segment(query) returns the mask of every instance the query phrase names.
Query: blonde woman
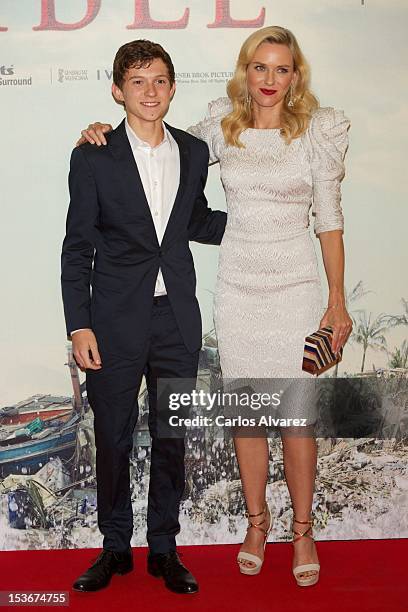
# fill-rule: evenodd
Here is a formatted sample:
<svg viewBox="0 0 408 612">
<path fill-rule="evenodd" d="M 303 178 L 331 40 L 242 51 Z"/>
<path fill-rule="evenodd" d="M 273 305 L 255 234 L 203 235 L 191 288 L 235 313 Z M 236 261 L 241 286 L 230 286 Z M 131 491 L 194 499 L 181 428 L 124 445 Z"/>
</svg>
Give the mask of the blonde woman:
<svg viewBox="0 0 408 612">
<path fill-rule="evenodd" d="M 218 340 L 221 366 L 224 378 L 300 378 L 308 376 L 301 368 L 305 335 L 329 324 L 334 330 L 332 349 L 337 353 L 351 334 L 352 323 L 345 306 L 344 279 L 343 217 L 340 202 L 340 183 L 344 175 L 344 157 L 348 143 L 347 132 L 350 123 L 341 110 L 320 107 L 309 86 L 309 68 L 293 34 L 283 27 L 270 26 L 255 32 L 245 41 L 240 51 L 234 75 L 227 88 L 228 97 L 210 103 L 208 117 L 188 130 L 208 144 L 211 162 L 220 162 L 221 179 L 227 198 L 228 220 L 220 251 L 214 314 Z M 318 582 L 320 566 L 312 533 L 312 507 L 317 458 L 316 442 L 313 436 L 282 436 L 285 475 L 293 507 L 293 573 L 298 585 L 309 586 Z M 259 573 L 263 564 L 265 544 L 271 525 L 271 516 L 265 500 L 268 468 L 268 445 L 265 437 L 234 439 L 247 509 L 248 529 L 237 559 L 241 573 L 251 575 Z M 322 318 L 321 288 L 315 251 L 309 228 L 310 209 L 314 216 L 314 232 L 319 238 L 329 289 L 328 303 Z M 82 133 L 86 139 L 101 144 L 106 142 L 103 135 L 111 126 L 94 124 Z"/>
</svg>

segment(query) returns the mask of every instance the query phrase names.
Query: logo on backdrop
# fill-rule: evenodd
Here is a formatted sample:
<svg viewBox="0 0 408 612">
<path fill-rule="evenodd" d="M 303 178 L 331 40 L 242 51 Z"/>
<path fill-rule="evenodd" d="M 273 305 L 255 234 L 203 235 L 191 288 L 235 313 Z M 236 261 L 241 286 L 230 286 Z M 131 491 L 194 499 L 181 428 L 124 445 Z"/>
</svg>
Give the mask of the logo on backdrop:
<svg viewBox="0 0 408 612">
<path fill-rule="evenodd" d="M 32 76 L 27 76 L 21 77 L 17 76 L 13 65 L 5 65 L 0 66 L 0 86 L 32 86 Z"/>
<path fill-rule="evenodd" d="M 98 69 L 96 70 L 97 80 L 107 80 L 111 81 L 113 77 L 113 70 L 111 69 Z"/>
<path fill-rule="evenodd" d="M 77 82 L 78 81 L 88 81 L 88 70 L 84 69 L 74 70 L 70 70 L 59 68 L 57 71 L 57 78 L 58 82 L 62 83 L 65 81 L 71 82 L 73 81 Z"/>
<path fill-rule="evenodd" d="M 230 80 L 233 76 L 233 72 L 220 70 L 221 71 L 205 71 L 179 72 L 175 74 L 177 84 L 193 84 L 193 85 L 201 83 L 224 83 Z M 112 81 L 113 75 L 113 69 L 96 69 L 96 76 L 98 81 L 105 80 Z"/>
<path fill-rule="evenodd" d="M 13 65 L 8 67 L 4 65 L 0 67 L 0 75 L 5 76 L 15 75 L 14 74 L 14 67 Z"/>
</svg>

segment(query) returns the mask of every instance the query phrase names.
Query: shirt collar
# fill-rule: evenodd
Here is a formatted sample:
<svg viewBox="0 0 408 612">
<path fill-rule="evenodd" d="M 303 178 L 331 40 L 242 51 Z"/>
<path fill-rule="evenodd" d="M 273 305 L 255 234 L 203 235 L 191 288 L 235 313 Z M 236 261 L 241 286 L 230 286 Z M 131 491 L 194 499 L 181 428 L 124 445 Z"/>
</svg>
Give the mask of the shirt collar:
<svg viewBox="0 0 408 612">
<path fill-rule="evenodd" d="M 130 126 L 127 119 L 125 119 L 125 127 L 128 138 L 132 148 L 157 148 L 167 143 L 170 147 L 171 151 L 173 147 L 173 139 L 171 135 L 162 121 L 162 125 L 164 134 L 163 140 L 155 147 L 151 147 L 151 145 L 139 137 Z"/>
</svg>

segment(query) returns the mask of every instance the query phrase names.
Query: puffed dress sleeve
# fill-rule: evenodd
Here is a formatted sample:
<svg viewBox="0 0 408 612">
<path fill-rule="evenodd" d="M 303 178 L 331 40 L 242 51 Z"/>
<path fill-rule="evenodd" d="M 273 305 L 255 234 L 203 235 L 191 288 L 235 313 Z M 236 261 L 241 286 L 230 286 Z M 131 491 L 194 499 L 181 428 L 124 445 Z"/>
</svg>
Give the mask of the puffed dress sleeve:
<svg viewBox="0 0 408 612">
<path fill-rule="evenodd" d="M 313 185 L 313 192 L 312 213 L 314 217 L 314 231 L 316 235 L 326 231 L 339 230 L 344 231 L 344 222 L 341 204 L 341 194 L 340 185 L 345 173 L 344 159 L 348 144 L 348 129 L 350 125 L 349 119 L 344 115 L 343 111 L 332 108 L 319 108 L 313 115 L 308 129 L 305 134 L 307 147 L 309 152 Z"/>
<path fill-rule="evenodd" d="M 225 146 L 221 125 L 221 119 L 232 111 L 232 105 L 228 97 L 222 97 L 213 101 L 208 104 L 208 112 L 205 118 L 195 125 L 189 127 L 186 131 L 194 136 L 206 142 L 208 146 L 210 154 L 210 163 L 214 163 L 218 161 L 222 150 Z"/>
</svg>

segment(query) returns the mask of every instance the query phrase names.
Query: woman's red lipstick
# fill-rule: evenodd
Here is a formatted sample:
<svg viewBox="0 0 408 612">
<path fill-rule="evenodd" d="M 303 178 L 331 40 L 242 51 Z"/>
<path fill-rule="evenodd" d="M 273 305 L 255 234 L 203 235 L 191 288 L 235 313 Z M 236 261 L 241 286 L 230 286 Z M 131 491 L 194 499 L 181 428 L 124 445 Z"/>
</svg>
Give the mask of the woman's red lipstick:
<svg viewBox="0 0 408 612">
<path fill-rule="evenodd" d="M 269 96 L 275 94 L 277 90 L 270 89 L 266 89 L 260 88 L 260 90 L 264 95 L 268 95 Z"/>
</svg>

